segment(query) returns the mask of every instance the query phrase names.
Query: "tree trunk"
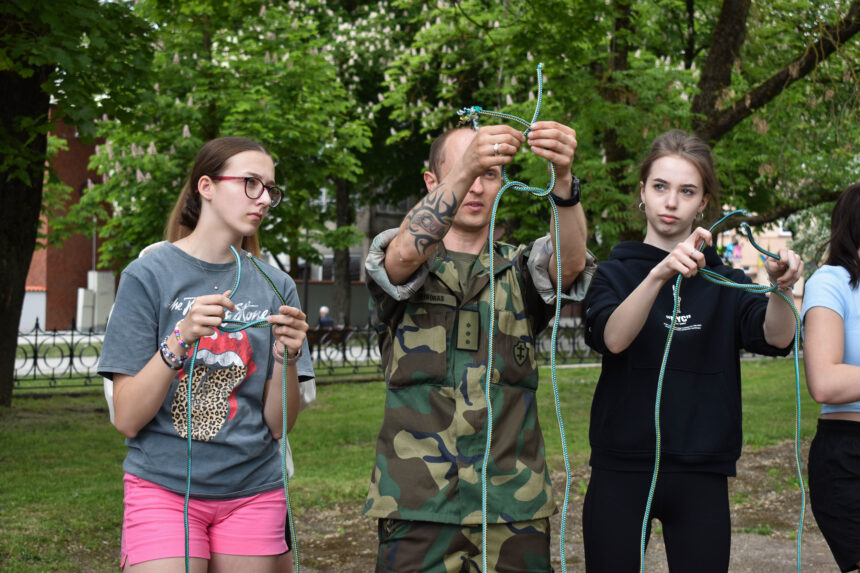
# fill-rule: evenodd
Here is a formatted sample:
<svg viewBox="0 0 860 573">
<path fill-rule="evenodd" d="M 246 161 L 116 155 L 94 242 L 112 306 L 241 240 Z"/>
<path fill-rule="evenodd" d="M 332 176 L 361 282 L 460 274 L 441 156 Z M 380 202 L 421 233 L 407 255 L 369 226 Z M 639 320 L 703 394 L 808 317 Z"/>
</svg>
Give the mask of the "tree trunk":
<svg viewBox="0 0 860 573">
<path fill-rule="evenodd" d="M 627 89 L 616 84 L 613 76 L 614 72 L 623 72 L 628 70 L 629 66 L 630 37 L 633 32 L 631 25 L 631 7 L 629 2 L 619 2 L 617 6 L 618 12 L 614 22 L 607 68 L 605 75 L 606 80 L 601 91 L 604 99 L 614 104 L 629 105 L 631 95 Z M 630 151 L 619 144 L 616 130 L 610 127 L 603 132 L 603 142 L 607 162 L 611 165 L 619 165 L 630 156 Z M 610 170 L 613 179 L 618 182 L 624 180 L 624 174 L 622 168 L 614 168 Z"/>
<path fill-rule="evenodd" d="M 11 406 L 18 330 L 25 292 L 26 280 L 36 242 L 41 207 L 47 136 L 21 124 L 23 118 L 45 118 L 49 109 L 49 99 L 40 87 L 48 75 L 48 70 L 41 68 L 29 78 L 23 78 L 14 72 L 0 71 L 0 105 L 4 112 L 0 116 L 4 140 L 12 142 L 16 151 L 21 150 L 21 158 L 6 156 L 0 168 L 0 179 L 4 187 L 0 195 L 0 250 L 0 274 L 6 286 L 0 290 L 0 377 L 0 405 Z"/>
<path fill-rule="evenodd" d="M 816 39 L 809 43 L 801 53 L 758 85 L 737 97 L 729 104 L 721 102 L 719 98 L 731 84 L 731 68 L 743 42 L 743 34 L 738 27 L 745 27 L 746 12 L 743 16 L 744 22 L 739 22 L 740 14 L 731 10 L 739 10 L 750 0 L 726 0 L 711 42 L 711 49 L 699 83 L 700 93 L 692 101 L 692 112 L 697 119 L 692 127 L 698 136 L 712 143 L 718 140 L 736 125 L 773 100 L 793 83 L 806 77 L 820 64 L 860 31 L 860 0 L 853 0 L 845 17 L 834 24 L 822 28 Z"/>
<path fill-rule="evenodd" d="M 837 23 L 823 28 L 817 37 L 800 54 L 761 83 L 730 101 L 725 98 L 731 86 L 732 69 L 742 49 L 745 38 L 746 23 L 750 6 L 750 0 L 725 0 L 710 45 L 710 50 L 699 83 L 699 92 L 693 99 L 691 109 L 694 117 L 692 127 L 696 135 L 713 145 L 738 124 L 781 94 L 793 83 L 807 76 L 822 62 L 860 31 L 860 0 L 853 0 L 845 17 Z M 720 213 L 720 197 L 714 197 L 707 206 L 705 222 L 715 220 Z M 791 212 L 784 212 L 782 216 L 787 216 Z"/>
<path fill-rule="evenodd" d="M 332 315 L 336 324 L 341 325 L 350 325 L 351 288 L 349 271 L 350 255 L 349 247 L 334 250 L 333 270 L 334 278 L 334 300 Z M 351 225 L 353 221 L 350 197 L 350 183 L 344 180 L 336 180 L 335 184 L 336 200 L 336 224 L 338 228 Z"/>
<path fill-rule="evenodd" d="M 216 98 L 210 97 L 206 105 L 204 113 L 201 120 L 203 142 L 218 138 L 220 129 L 216 104 Z M 205 80 L 211 90 L 215 87 L 211 67 L 213 58 L 212 31 L 212 26 L 209 15 L 202 16 L 203 36 L 203 57 L 209 64 L 204 75 Z"/>
<path fill-rule="evenodd" d="M 684 61 L 684 68 L 687 70 L 691 69 L 696 55 L 695 11 L 695 5 L 694 0 L 686 0 L 686 23 L 685 38 Z"/>
<path fill-rule="evenodd" d="M 613 76 L 614 72 L 622 72 L 629 69 L 630 38 L 633 34 L 631 15 L 631 5 L 628 0 L 616 4 L 616 12 L 605 73 L 600 95 L 606 100 L 617 105 L 631 105 L 632 95 L 628 89 L 617 84 Z M 619 142 L 618 133 L 613 127 L 607 127 L 603 132 L 602 142 L 607 163 L 610 165 L 609 174 L 619 190 L 625 185 L 626 173 L 624 165 L 633 157 L 631 151 Z M 621 240 L 638 240 L 641 235 L 639 230 L 628 226 L 621 230 L 619 236 Z M 632 193 L 631 197 L 638 203 L 638 193 Z"/>
<path fill-rule="evenodd" d="M 710 47 L 699 83 L 699 92 L 693 99 L 692 105 L 693 117 L 692 127 L 695 133 L 710 143 L 714 142 L 705 126 L 721 107 L 732 80 L 732 69 L 739 55 L 746 36 L 746 23 L 750 7 L 750 0 L 725 0 L 710 42 Z"/>
</svg>

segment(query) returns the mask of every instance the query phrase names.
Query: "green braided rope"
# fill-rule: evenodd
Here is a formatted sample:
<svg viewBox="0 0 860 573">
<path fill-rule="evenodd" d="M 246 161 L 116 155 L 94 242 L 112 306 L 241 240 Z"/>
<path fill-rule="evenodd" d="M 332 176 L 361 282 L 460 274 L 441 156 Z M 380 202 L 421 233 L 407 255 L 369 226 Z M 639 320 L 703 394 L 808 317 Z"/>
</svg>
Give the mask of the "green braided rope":
<svg viewBox="0 0 860 573">
<path fill-rule="evenodd" d="M 800 327 L 802 319 L 793 301 L 783 293 L 775 286 L 771 287 L 762 285 L 740 285 L 721 275 L 707 269 L 699 269 L 704 277 L 711 282 L 731 288 L 739 288 L 750 292 L 763 293 L 771 292 L 780 296 L 789 306 L 795 318 L 795 330 L 793 340 L 793 349 L 795 372 L 795 413 L 794 458 L 801 496 L 801 505 L 796 537 L 797 565 L 798 573 L 801 569 L 802 543 L 805 507 L 806 503 L 806 494 L 800 457 L 801 392 L 799 360 L 800 334 Z M 758 250 L 774 258 L 779 258 L 762 249 Z M 758 249 L 755 242 L 751 240 L 753 245 Z"/>
<path fill-rule="evenodd" d="M 786 296 L 775 286 L 768 286 L 753 284 L 739 284 L 726 277 L 708 269 L 701 268 L 697 270 L 708 281 L 721 286 L 739 289 L 755 293 L 776 293 L 790 306 L 795 318 L 795 329 L 793 347 L 795 370 L 795 394 L 796 400 L 794 450 L 795 464 L 801 495 L 801 505 L 797 533 L 797 571 L 801 572 L 802 534 L 806 501 L 806 494 L 803 477 L 800 452 L 801 398 L 799 360 L 799 338 L 801 318 L 792 300 Z M 655 403 L 655 460 L 650 487 L 641 529 L 640 544 L 640 572 L 644 573 L 647 527 L 650 520 L 651 508 L 658 478 L 661 450 L 660 407 L 666 366 L 680 304 L 680 284 L 683 277 L 679 274 L 675 283 L 672 319 L 668 333 L 658 379 Z M 769 252 L 759 246 L 754 239 L 749 225 L 741 223 L 740 227 L 754 248 L 772 258 L 779 259 L 778 255 Z M 728 218 L 736 214 L 744 214 L 744 210 L 736 210 L 725 215 L 710 227 L 710 232 Z M 699 247 L 700 251 L 704 248 L 704 244 Z"/>
<path fill-rule="evenodd" d="M 287 430 L 288 426 L 287 415 L 287 347 L 284 348 L 282 375 L 282 431 L 281 448 L 282 478 L 287 510 L 287 519 L 289 524 L 291 541 L 290 548 L 293 553 L 294 572 L 299 573 L 301 569 L 298 543 L 296 530 L 294 522 L 289 489 L 289 479 L 286 462 L 287 454 Z M 287 306 L 287 302 L 275 285 L 273 281 L 260 265 L 255 257 L 249 254 L 249 258 L 256 268 L 262 274 L 281 301 L 282 305 Z"/>
<path fill-rule="evenodd" d="M 764 249 L 758 245 L 754 238 L 752 231 L 750 227 L 746 222 L 742 222 L 739 227 L 741 231 L 745 234 L 752 245 L 755 249 L 764 254 L 778 260 L 779 256 Z"/>
<path fill-rule="evenodd" d="M 186 405 L 187 456 L 186 473 L 186 485 L 183 514 L 185 541 L 185 565 L 186 573 L 190 573 L 190 532 L 188 512 L 190 499 L 191 477 L 192 427 L 191 404 L 194 366 L 199 345 L 199 338 L 193 345 L 189 359 L 190 365 L 187 372 Z M 290 525 L 291 540 L 294 562 L 294 571 L 298 573 L 300 569 L 298 545 L 289 496 L 289 479 L 286 464 L 287 416 L 287 351 L 285 347 L 283 359 L 282 376 L 282 429 L 281 452 L 282 478 L 287 509 L 287 519 Z M 264 319 L 246 322 L 229 319 L 224 319 L 218 330 L 230 333 L 252 328 L 266 327 L 271 325 Z M 260 265 L 256 258 L 249 254 L 249 259 L 266 280 L 283 305 L 288 305 L 285 299 L 271 278 Z M 239 287 L 242 272 L 241 259 L 235 248 L 231 244 L 230 249 L 235 259 L 237 267 L 236 279 L 228 297 L 231 301 Z"/>
<path fill-rule="evenodd" d="M 502 170 L 504 184 L 495 198 L 491 216 L 488 240 L 490 260 L 490 299 L 487 373 L 484 388 L 485 400 L 487 404 L 487 435 L 481 475 L 482 495 L 482 571 L 488 571 L 486 543 L 487 533 L 487 462 L 492 440 L 493 416 L 493 409 L 490 397 L 494 357 L 495 305 L 495 274 L 493 241 L 497 209 L 504 192 L 511 188 L 529 192 L 536 196 L 547 198 L 553 211 L 555 237 L 559 238 L 558 214 L 556 205 L 549 195 L 555 184 L 556 175 L 554 166 L 550 162 L 550 182 L 546 189 L 532 187 L 518 181 L 512 181 L 508 179 L 505 165 Z M 570 492 L 571 476 L 563 420 L 561 414 L 556 367 L 556 349 L 561 303 L 562 268 L 559 248 L 556 244 L 556 304 L 553 325 L 550 356 L 551 360 L 552 383 L 556 412 L 561 438 L 566 475 L 565 495 L 561 519 L 560 548 L 562 571 L 567 572 L 565 555 L 566 521 Z M 531 124 L 537 121 L 542 101 L 542 63 L 537 66 L 538 96 L 534 114 L 531 123 L 513 115 L 485 110 L 477 105 L 460 110 L 461 121 L 473 121 L 483 115 L 516 122 L 526 127 L 523 136 L 531 130 Z"/>
<path fill-rule="evenodd" d="M 663 381 L 671 343 L 674 333 L 679 308 L 680 300 L 678 293 L 680 287 L 681 277 L 680 274 L 675 283 L 675 292 L 672 318 L 662 359 L 657 386 L 654 411 L 655 425 L 655 442 L 656 442 L 654 467 L 641 529 L 640 542 L 640 572 L 644 573 L 645 568 L 644 557 L 647 539 L 647 528 L 650 521 L 651 508 L 658 478 L 661 455 L 661 436 L 660 417 Z"/>
</svg>

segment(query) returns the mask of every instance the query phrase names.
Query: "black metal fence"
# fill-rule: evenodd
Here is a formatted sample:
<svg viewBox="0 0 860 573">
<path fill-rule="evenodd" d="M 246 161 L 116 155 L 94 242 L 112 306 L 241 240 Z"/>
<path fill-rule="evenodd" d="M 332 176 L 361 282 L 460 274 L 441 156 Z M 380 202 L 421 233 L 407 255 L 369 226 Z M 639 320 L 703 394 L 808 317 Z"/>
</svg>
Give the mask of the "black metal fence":
<svg viewBox="0 0 860 573">
<path fill-rule="evenodd" d="M 19 391 L 41 391 L 55 389 L 77 389 L 101 386 L 102 380 L 97 371 L 104 333 L 91 331 L 59 330 L 48 331 L 41 329 L 37 323 L 32 331 L 19 333 L 14 376 L 14 390 Z M 349 327 L 341 329 L 321 329 L 308 331 L 308 340 L 317 378 L 380 379 L 382 371 L 376 331 L 368 327 Z M 599 362 L 599 356 L 584 344 L 580 321 L 569 321 L 566 325 L 560 326 L 556 339 L 556 364 L 561 365 Z M 552 341 L 552 329 L 547 329 L 537 339 L 537 359 L 540 364 L 549 364 Z"/>
<path fill-rule="evenodd" d="M 14 390 L 38 390 L 66 388 L 83 388 L 102 384 L 102 378 L 96 373 L 104 335 L 103 332 L 68 330 L 43 330 L 37 321 L 33 330 L 26 332 L 19 332 L 14 371 Z"/>
</svg>

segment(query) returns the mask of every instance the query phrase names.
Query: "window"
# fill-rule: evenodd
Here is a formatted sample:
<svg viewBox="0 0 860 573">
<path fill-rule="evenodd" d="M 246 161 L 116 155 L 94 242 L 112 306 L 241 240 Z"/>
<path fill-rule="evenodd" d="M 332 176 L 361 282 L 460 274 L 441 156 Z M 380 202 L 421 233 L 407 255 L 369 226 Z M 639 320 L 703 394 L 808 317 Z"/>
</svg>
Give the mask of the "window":
<svg viewBox="0 0 860 573">
<path fill-rule="evenodd" d="M 361 275 L 360 277 L 362 263 L 361 256 L 356 254 L 350 254 L 349 263 L 349 281 L 361 281 Z M 321 280 L 334 280 L 334 255 L 328 254 L 323 257 L 322 273 Z"/>
</svg>

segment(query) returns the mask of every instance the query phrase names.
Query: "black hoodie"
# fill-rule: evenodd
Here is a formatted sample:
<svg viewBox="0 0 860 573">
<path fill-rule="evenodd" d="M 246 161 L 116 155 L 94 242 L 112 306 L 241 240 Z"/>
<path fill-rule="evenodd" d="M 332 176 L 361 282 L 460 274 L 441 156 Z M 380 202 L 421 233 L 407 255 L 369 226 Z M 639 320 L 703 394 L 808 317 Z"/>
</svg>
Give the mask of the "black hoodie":
<svg viewBox="0 0 860 573">
<path fill-rule="evenodd" d="M 786 356 L 792 348 L 779 349 L 768 344 L 764 338 L 763 326 L 768 300 L 767 296 L 714 284 L 699 275 L 681 281 L 679 310 L 663 382 L 661 409 L 661 471 L 708 471 L 734 476 L 742 444 L 742 421 L 739 349 L 772 356 Z M 601 262 L 586 297 L 586 342 L 602 355 L 602 371 L 593 399 L 590 422 L 591 466 L 622 471 L 649 471 L 653 469 L 655 445 L 654 412 L 657 383 L 674 306 L 673 291 L 676 279 L 671 279 L 661 288 L 642 330 L 626 350 L 612 355 L 605 346 L 604 329 L 609 316 L 642 281 L 653 267 L 667 256 L 667 251 L 639 242 L 622 242 L 614 248 L 608 261 Z M 723 264 L 714 248 L 705 248 L 706 267 L 739 283 L 752 283 L 742 271 Z"/>
</svg>

